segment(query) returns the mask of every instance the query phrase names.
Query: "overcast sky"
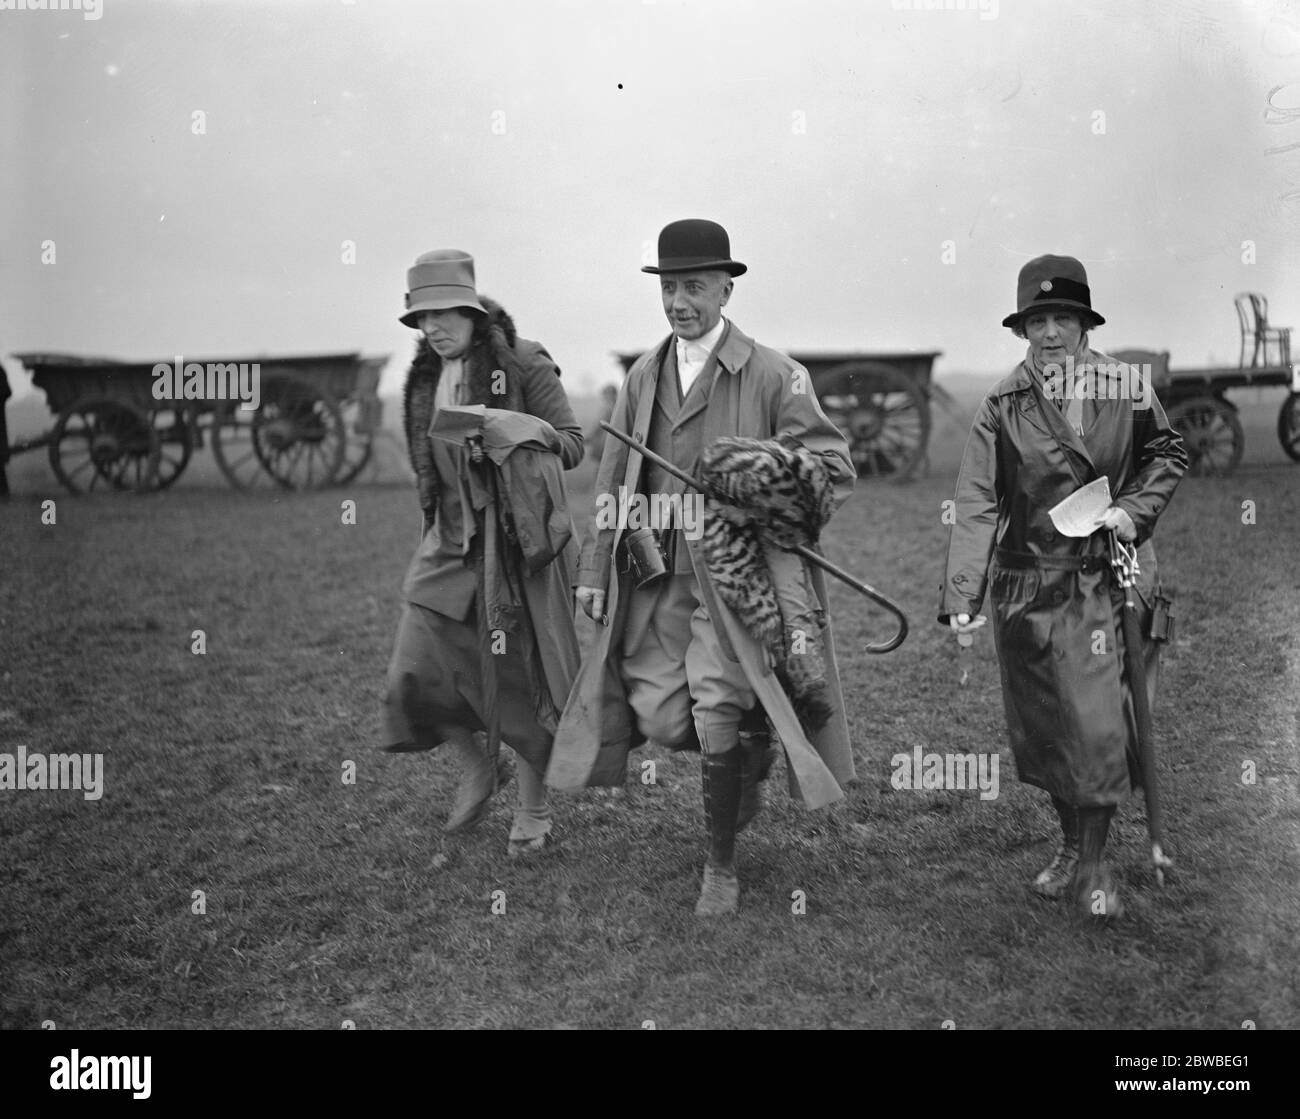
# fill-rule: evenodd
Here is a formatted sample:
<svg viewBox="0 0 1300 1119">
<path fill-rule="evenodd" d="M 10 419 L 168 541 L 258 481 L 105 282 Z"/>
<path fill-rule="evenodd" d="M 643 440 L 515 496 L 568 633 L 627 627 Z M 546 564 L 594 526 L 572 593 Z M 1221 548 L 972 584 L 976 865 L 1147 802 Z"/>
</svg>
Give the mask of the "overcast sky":
<svg viewBox="0 0 1300 1119">
<path fill-rule="evenodd" d="M 663 224 L 685 216 L 721 220 L 750 272 L 739 280 L 728 313 L 743 330 L 781 349 L 942 349 L 941 371 L 997 371 L 1017 361 L 1024 346 L 998 324 L 1014 307 L 1016 272 L 1029 257 L 1055 251 L 1085 260 L 1097 309 L 1108 318 L 1094 345 L 1169 348 L 1175 367 L 1237 361 L 1236 291 L 1267 293 L 1275 321 L 1300 327 L 1300 13 L 1292 3 L 1002 0 L 977 10 L 907 11 L 901 0 L 626 0 L 103 2 L 98 20 L 76 11 L 0 11 L 0 353 L 50 349 L 137 359 L 348 350 L 408 355 L 413 334 L 398 323 L 407 266 L 423 250 L 456 246 L 476 255 L 479 285 L 553 352 L 574 392 L 614 379 L 611 350 L 645 348 L 667 333 L 654 278 L 638 271 Z M 45 241 L 54 241 L 55 263 L 41 263 Z"/>
</svg>

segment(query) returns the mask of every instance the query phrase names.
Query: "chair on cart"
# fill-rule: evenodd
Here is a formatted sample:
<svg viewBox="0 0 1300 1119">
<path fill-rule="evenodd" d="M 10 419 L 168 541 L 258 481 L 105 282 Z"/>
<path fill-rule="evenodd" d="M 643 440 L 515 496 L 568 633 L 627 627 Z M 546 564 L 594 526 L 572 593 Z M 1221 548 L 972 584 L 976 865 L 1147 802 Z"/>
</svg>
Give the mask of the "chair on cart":
<svg viewBox="0 0 1300 1119">
<path fill-rule="evenodd" d="M 1239 363 L 1242 368 L 1268 367 L 1272 366 L 1289 367 L 1291 363 L 1290 350 L 1290 328 L 1271 326 L 1268 322 L 1268 302 L 1266 297 L 1258 293 L 1243 293 L 1236 296 L 1235 302 L 1241 328 L 1241 350 Z"/>
</svg>

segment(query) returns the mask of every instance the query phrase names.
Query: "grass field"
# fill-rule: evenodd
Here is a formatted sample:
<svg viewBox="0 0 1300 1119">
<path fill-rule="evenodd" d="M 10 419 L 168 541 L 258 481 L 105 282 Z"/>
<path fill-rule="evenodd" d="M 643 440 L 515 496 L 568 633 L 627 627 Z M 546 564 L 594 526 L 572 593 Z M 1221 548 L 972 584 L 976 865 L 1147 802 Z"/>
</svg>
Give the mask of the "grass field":
<svg viewBox="0 0 1300 1119">
<path fill-rule="evenodd" d="M 900 600 L 912 617 L 913 635 L 896 654 L 868 658 L 861 646 L 888 631 L 888 620 L 835 584 L 837 637 L 860 778 L 844 803 L 814 814 L 792 803 L 780 773 L 768 786 L 768 809 L 741 839 L 742 913 L 733 921 L 703 925 L 692 917 L 705 836 L 696 758 L 655 752 L 658 784 L 557 799 L 557 849 L 523 866 L 503 858 L 512 786 L 473 837 L 449 841 L 440 832 L 457 776 L 450 756 L 377 754 L 378 702 L 399 608 L 399 584 L 418 532 L 413 489 L 365 485 L 346 492 L 250 497 L 197 486 L 154 496 L 75 499 L 29 487 L 0 512 L 0 751 L 105 753 L 104 794 L 95 802 L 74 791 L 0 791 L 0 1027 L 124 1027 L 572 1027 L 774 1027 L 1005 1028 L 1293 1028 L 1300 1025 L 1300 841 L 1296 719 L 1300 674 L 1299 475 L 1284 465 L 1251 464 L 1228 480 L 1185 480 L 1156 537 L 1165 574 L 1180 586 L 1178 639 L 1167 658 L 1156 720 L 1174 876 L 1159 892 L 1148 867 L 1142 804 L 1132 800 L 1120 813 L 1111 849 L 1129 913 L 1117 928 L 1081 928 L 1025 887 L 1051 854 L 1047 797 L 1014 781 L 990 641 L 983 635 L 970 653 L 966 687 L 958 648 L 932 620 L 946 534 L 939 512 L 954 480 L 946 471 L 905 486 L 863 485 L 828 533 L 828 554 Z M 918 745 L 929 751 L 1001 751 L 1000 796 L 894 790 L 889 759 Z M 592 478 L 586 465 L 571 477 L 583 513 Z M 40 524 L 41 498 L 57 499 L 57 524 Z M 341 524 L 342 499 L 357 501 L 357 525 Z M 192 653 L 194 630 L 205 631 L 206 654 Z M 1245 500 L 1255 502 L 1256 524 L 1242 524 Z"/>
</svg>

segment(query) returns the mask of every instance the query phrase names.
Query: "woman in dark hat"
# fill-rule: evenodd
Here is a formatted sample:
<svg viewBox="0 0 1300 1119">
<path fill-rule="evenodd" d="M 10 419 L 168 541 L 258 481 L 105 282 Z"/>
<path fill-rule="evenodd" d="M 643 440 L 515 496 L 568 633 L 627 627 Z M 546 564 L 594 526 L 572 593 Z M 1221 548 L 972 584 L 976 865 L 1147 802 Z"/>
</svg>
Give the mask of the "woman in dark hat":
<svg viewBox="0 0 1300 1119">
<path fill-rule="evenodd" d="M 540 849 L 548 843 L 551 825 L 543 782 L 555 728 L 579 664 L 579 651 L 573 623 L 572 579 L 577 559 L 561 473 L 582 461 L 583 439 L 550 355 L 539 343 L 520 338 L 504 308 L 477 294 L 472 257 L 455 249 L 423 254 L 410 270 L 403 323 L 422 332 L 405 386 L 404 420 L 424 518 L 424 533 L 403 585 L 405 602 L 387 678 L 382 747 L 391 751 L 426 750 L 450 741 L 464 766 L 456 801 L 444 830 L 451 834 L 471 829 L 481 821 L 493 792 L 510 771 L 495 760 L 500 739 L 517 753 L 518 802 L 508 848 L 510 856 Z M 487 406 L 484 412 L 448 410 L 467 405 Z"/>
<path fill-rule="evenodd" d="M 973 423 L 960 470 L 938 620 L 964 637 L 984 622 L 977 614 L 988 590 L 1008 727 L 1019 778 L 1050 793 L 1063 833 L 1055 856 L 1031 887 L 1049 899 L 1069 894 L 1081 912 L 1100 917 L 1118 917 L 1121 904 L 1103 855 L 1112 814 L 1138 781 L 1136 730 L 1124 659 L 1123 598 L 1109 564 L 1108 533 L 1137 544 L 1142 633 L 1149 633 L 1157 568 L 1151 536 L 1187 465 L 1187 457 L 1148 381 L 1089 346 L 1089 331 L 1105 322 L 1092 308 L 1085 268 L 1071 257 L 1042 256 L 1020 270 L 1017 310 L 1002 322 L 1029 345 L 1024 359 L 985 399 Z M 1105 476 L 1112 499 L 1089 537 L 1059 534 L 1048 511 L 1083 486 Z M 1142 652 L 1149 698 L 1154 701 L 1159 645 L 1148 639 Z"/>
</svg>

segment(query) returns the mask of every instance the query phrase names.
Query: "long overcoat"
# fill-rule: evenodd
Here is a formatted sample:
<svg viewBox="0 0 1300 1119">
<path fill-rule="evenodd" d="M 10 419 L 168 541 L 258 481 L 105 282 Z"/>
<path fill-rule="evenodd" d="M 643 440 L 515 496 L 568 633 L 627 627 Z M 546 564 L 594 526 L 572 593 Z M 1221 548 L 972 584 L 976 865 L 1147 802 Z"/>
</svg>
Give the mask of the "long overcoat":
<svg viewBox="0 0 1300 1119">
<path fill-rule="evenodd" d="M 1082 439 L 1068 423 L 1060 405 L 1046 394 L 1041 380 L 1024 362 L 987 395 L 972 425 L 959 476 L 938 621 L 959 613 L 977 614 L 988 590 L 1009 735 L 1020 778 L 1082 808 L 1122 802 L 1137 781 L 1135 723 L 1124 663 L 1123 598 L 1109 567 L 1106 532 L 1079 539 L 1057 533 L 1048 510 L 1080 487 L 1105 475 L 1114 503 L 1129 514 L 1137 531 L 1142 625 L 1146 634 L 1158 571 L 1151 537 L 1188 463 L 1180 436 L 1172 429 L 1152 389 L 1143 408 L 1142 394 L 1119 395 L 1118 384 L 1133 384 L 1126 367 L 1090 350 L 1084 359 L 1094 366 L 1117 366 L 1122 380 L 1103 380 L 1094 400 L 1085 400 Z M 1142 651 L 1150 700 L 1154 703 L 1159 646 L 1147 639 Z"/>
<path fill-rule="evenodd" d="M 434 403 L 443 366 L 439 356 L 421 339 L 405 384 L 404 419 L 410 455 L 417 476 L 425 520 L 425 532 L 410 565 L 404 585 L 404 598 L 453 622 L 476 627 L 476 574 L 463 545 L 474 519 L 463 503 L 462 484 L 467 472 L 466 451 L 430 437 L 429 431 L 438 413 Z M 572 469 L 582 458 L 583 437 L 560 382 L 560 371 L 542 344 L 518 336 L 512 318 L 494 301 L 483 298 L 488 314 L 485 331 L 477 333 L 465 362 L 466 402 L 522 413 L 544 422 L 543 443 L 555 452 L 564 469 Z M 527 674 L 500 680 L 500 689 L 515 692 L 538 711 L 540 725 L 548 732 L 567 698 L 579 665 L 579 651 L 574 625 L 573 583 L 578 557 L 576 541 L 570 540 L 558 557 L 535 570 L 515 547 L 515 579 L 527 610 L 533 648 L 526 650 Z M 552 521 L 568 520 L 562 481 L 547 483 L 538 474 L 538 505 Z M 521 743 L 511 743 L 541 769 L 547 760 Z M 478 659 L 454 666 L 457 672 L 479 676 Z M 487 712 L 478 712 L 486 725 Z"/>
<path fill-rule="evenodd" d="M 725 435 L 769 439 L 788 434 L 823 460 L 834 484 L 837 507 L 850 496 L 855 475 L 846 439 L 819 407 L 807 371 L 785 355 L 758 344 L 729 323 L 715 358 L 699 376 L 712 378 L 706 395 L 693 394 L 696 404 L 682 407 L 673 430 L 703 420 L 702 447 Z M 606 589 L 609 626 L 601 628 L 595 648 L 585 657 L 557 731 L 546 780 L 559 790 L 624 783 L 629 749 L 643 742 L 623 687 L 617 660 L 627 619 L 630 582 L 626 574 L 611 576 L 611 561 L 622 535 L 622 528 L 598 528 L 593 520 L 583 551 L 579 583 Z M 829 698 L 834 714 L 810 743 L 759 644 L 715 594 L 702 558 L 691 543 L 692 561 L 711 619 L 744 671 L 786 751 L 791 789 L 811 809 L 843 797 L 841 786 L 853 779 L 854 767 L 829 618 L 822 633 Z M 641 357 L 631 368 L 616 401 L 610 424 L 646 442 L 662 362 L 671 338 Z M 637 493 L 645 459 L 612 437 L 605 442 L 595 494 L 614 494 L 620 484 Z M 809 572 L 822 609 L 828 607 L 824 574 L 815 567 Z M 696 463 L 675 463 L 695 473 Z"/>
</svg>

